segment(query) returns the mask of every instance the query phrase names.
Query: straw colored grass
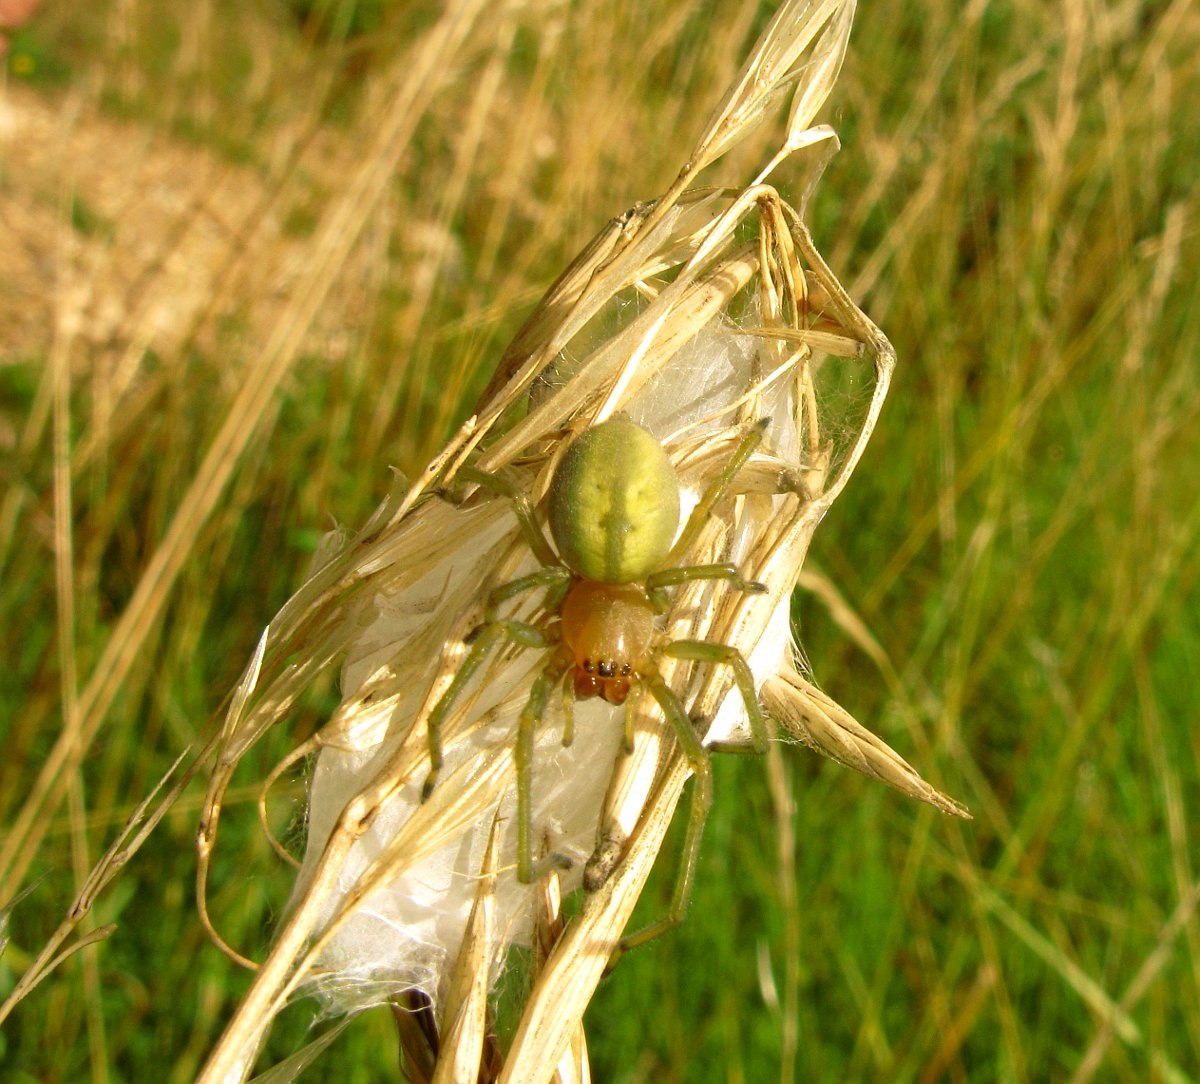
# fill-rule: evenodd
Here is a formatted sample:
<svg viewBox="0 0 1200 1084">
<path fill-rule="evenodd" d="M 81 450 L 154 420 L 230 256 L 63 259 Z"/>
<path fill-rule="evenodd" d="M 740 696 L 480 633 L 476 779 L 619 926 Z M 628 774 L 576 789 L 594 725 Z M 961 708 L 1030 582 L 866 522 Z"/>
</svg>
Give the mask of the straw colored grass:
<svg viewBox="0 0 1200 1084">
<path fill-rule="evenodd" d="M 687 923 L 652 946 L 628 954 L 588 1009 L 588 1054 L 595 1079 L 1189 1080 L 1200 1057 L 1200 943 L 1195 872 L 1197 589 L 1197 272 L 1197 15 L 1191 3 L 1056 7 L 880 4 L 861 14 L 827 118 L 844 140 L 805 215 L 828 264 L 897 349 L 897 379 L 860 468 L 815 535 L 796 609 L 803 649 L 822 690 L 904 756 L 858 763 L 903 785 L 906 762 L 972 808 L 965 826 L 800 751 L 714 761 L 716 797 Z M 391 8 L 365 38 L 309 39 L 277 9 L 132 3 L 48 7 L 15 46 L 33 75 L 9 75 L 0 109 L 0 442 L 0 544 L 7 659 L 0 685 L 2 897 L 7 941 L 0 996 L 27 973 L 42 978 L 5 1022 L 0 1067 L 6 1079 L 194 1079 L 247 982 L 205 938 L 191 904 L 200 785 L 177 776 L 144 812 L 145 843 L 122 828 L 183 750 L 204 748 L 266 622 L 305 580 L 316 539 L 331 523 L 366 524 L 400 466 L 391 509 L 472 406 L 540 294 L 612 214 L 668 187 L 766 18 L 743 4 L 715 12 L 616 4 L 496 8 L 468 27 Z M 215 925 L 245 955 L 265 958 L 294 877 L 260 829 L 255 803 L 262 777 L 337 707 L 330 679 L 296 674 L 297 698 L 230 778 L 208 900 Z M 322 1067 L 352 1081 L 394 1072 L 396 1030 L 386 1011 L 326 1033 Z M 741 186 L 772 156 L 779 132 L 769 124 L 724 159 L 717 178 Z M 801 740 L 844 751 L 846 725 L 807 689 Z M 263 1053 L 278 1063 L 308 1042 L 311 1007 L 285 1008 Z M 301 788 L 285 775 L 266 808 L 272 831 L 294 853 Z M 652 874 L 633 925 L 662 915 L 674 870 Z M 500 1018 L 522 997 L 515 962 L 501 983 Z M 862 389 L 845 387 L 835 417 L 861 420 Z M 783 167 L 773 179 L 795 203 L 804 180 Z"/>
</svg>

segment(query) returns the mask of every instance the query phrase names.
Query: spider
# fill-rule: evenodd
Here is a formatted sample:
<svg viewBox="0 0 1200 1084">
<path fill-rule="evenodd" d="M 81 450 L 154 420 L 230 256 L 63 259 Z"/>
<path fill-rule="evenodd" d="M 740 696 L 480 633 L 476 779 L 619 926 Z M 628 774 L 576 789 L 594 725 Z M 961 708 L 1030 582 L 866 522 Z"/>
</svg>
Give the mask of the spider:
<svg viewBox="0 0 1200 1084">
<path fill-rule="evenodd" d="M 733 564 L 679 565 L 678 561 L 689 549 L 715 505 L 762 438 L 765 422 L 754 426 L 701 497 L 680 532 L 680 485 L 666 452 L 650 432 L 620 414 L 586 430 L 567 449 L 553 475 L 548 496 L 548 523 L 557 551 L 549 544 L 526 497 L 504 478 L 469 469 L 459 474 L 510 499 L 527 544 L 543 566 L 539 570 L 498 586 L 487 595 L 482 622 L 465 638 L 470 650 L 428 718 L 429 770 L 421 800 L 431 795 L 443 763 L 442 727 L 455 701 L 493 648 L 503 642 L 544 651 L 546 658 L 518 721 L 515 755 L 517 782 L 517 878 L 530 884 L 549 865 L 569 867 L 570 861 L 556 854 L 535 865 L 532 853 L 532 768 L 534 735 L 556 686 L 561 686 L 564 721 L 563 745 L 571 744 L 574 728 L 573 701 L 595 696 L 625 708 L 625 748 L 630 750 L 638 686 L 651 694 L 672 726 L 695 777 L 682 880 L 690 883 L 690 868 L 711 800 L 711 770 L 705 749 L 680 700 L 663 678 L 656 660 L 665 657 L 728 665 L 746 705 L 755 751 L 766 751 L 767 733 L 750 670 L 742 654 L 732 646 L 699 640 L 665 641 L 654 621 L 669 608 L 669 589 L 693 580 L 720 580 L 745 593 L 765 593 L 765 585 L 744 579 Z M 546 589 L 542 610 L 551 620 L 537 624 L 496 616 L 503 603 L 534 589 Z M 678 886 L 671 925 L 683 915 L 689 884 Z"/>
</svg>

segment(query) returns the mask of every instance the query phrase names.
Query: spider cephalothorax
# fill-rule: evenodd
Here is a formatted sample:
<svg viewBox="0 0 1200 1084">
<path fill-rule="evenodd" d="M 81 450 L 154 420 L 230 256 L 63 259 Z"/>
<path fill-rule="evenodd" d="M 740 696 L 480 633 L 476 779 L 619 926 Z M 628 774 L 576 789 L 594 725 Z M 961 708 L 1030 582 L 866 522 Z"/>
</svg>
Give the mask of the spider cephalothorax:
<svg viewBox="0 0 1200 1084">
<path fill-rule="evenodd" d="M 627 744 L 632 725 L 632 693 L 640 687 L 651 694 L 670 722 L 697 778 L 692 815 L 702 825 L 712 791 L 707 755 L 680 701 L 664 680 L 655 660 L 662 656 L 729 665 L 748 712 L 755 748 L 765 748 L 766 732 L 749 668 L 740 653 L 730 646 L 695 640 L 665 641 L 655 630 L 655 617 L 669 608 L 668 588 L 697 579 L 722 580 L 740 592 L 764 592 L 763 585 L 745 580 L 732 564 L 678 565 L 712 509 L 761 438 L 762 426 L 756 426 L 741 442 L 727 465 L 705 491 L 680 533 L 680 486 L 666 451 L 647 430 L 620 415 L 589 428 L 566 449 L 552 479 L 548 502 L 548 523 L 557 550 L 551 548 L 528 502 L 500 479 L 472 471 L 469 477 L 512 498 L 522 531 L 543 568 L 494 589 L 488 596 L 483 623 L 472 632 L 467 656 L 428 718 L 431 770 L 423 789 L 426 796 L 432 791 L 442 764 L 441 728 L 455 700 L 496 642 L 546 650 L 546 659 L 519 720 L 515 760 L 517 772 L 518 878 L 527 883 L 536 875 L 531 843 L 531 784 L 533 737 L 554 686 L 561 685 L 564 714 L 564 745 L 572 740 L 574 700 L 598 695 L 612 704 L 626 704 Z M 496 617 L 502 603 L 538 587 L 546 589 L 543 610 L 551 620 L 538 624 Z"/>
<path fill-rule="evenodd" d="M 572 583 L 562 604 L 560 614 L 563 658 L 573 669 L 573 692 L 578 700 L 596 695 L 617 706 L 625 703 L 636 675 L 637 666 L 650 649 L 654 634 L 654 611 L 643 589 L 630 585 L 613 585 L 580 579 Z"/>
</svg>

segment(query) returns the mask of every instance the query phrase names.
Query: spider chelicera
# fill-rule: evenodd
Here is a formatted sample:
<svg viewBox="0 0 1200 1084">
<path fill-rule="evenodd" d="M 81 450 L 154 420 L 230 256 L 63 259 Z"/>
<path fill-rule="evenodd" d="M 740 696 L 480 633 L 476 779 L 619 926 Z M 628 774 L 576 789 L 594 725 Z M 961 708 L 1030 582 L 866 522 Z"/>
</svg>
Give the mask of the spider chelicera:
<svg viewBox="0 0 1200 1084">
<path fill-rule="evenodd" d="M 765 425 L 756 425 L 739 444 L 727 464 L 703 494 L 680 532 L 680 491 L 677 476 L 664 449 L 648 431 L 621 415 L 589 428 L 567 448 L 553 476 L 549 492 L 548 523 L 557 551 L 550 546 L 527 499 L 506 479 L 469 469 L 459 476 L 509 497 L 526 541 L 543 568 L 497 587 L 486 598 L 483 621 L 468 635 L 469 651 L 427 720 L 431 768 L 423 789 L 423 800 L 431 794 L 443 763 L 442 727 L 454 703 L 494 646 L 506 642 L 546 652 L 546 659 L 519 718 L 516 743 L 518 879 L 527 884 L 547 865 L 570 865 L 557 854 L 536 865 L 532 853 L 532 768 L 534 736 L 555 687 L 561 686 L 564 721 L 563 745 L 571 743 L 574 727 L 573 700 L 599 696 L 613 705 L 625 704 L 625 743 L 630 749 L 637 687 L 648 690 L 672 725 L 695 778 L 685 853 L 685 880 L 690 881 L 690 868 L 711 800 L 711 770 L 706 751 L 678 696 L 668 686 L 656 662 L 659 656 L 729 665 L 747 710 L 754 750 L 766 751 L 767 731 L 748 664 L 736 647 L 699 640 L 668 640 L 655 629 L 655 618 L 669 608 L 668 589 L 693 580 L 722 580 L 741 592 L 764 593 L 764 585 L 744 579 L 733 564 L 679 565 L 721 496 L 761 440 Z M 537 624 L 496 616 L 503 603 L 539 587 L 546 590 L 542 611 L 550 618 Z M 685 907 L 687 884 L 677 894 Z"/>
</svg>

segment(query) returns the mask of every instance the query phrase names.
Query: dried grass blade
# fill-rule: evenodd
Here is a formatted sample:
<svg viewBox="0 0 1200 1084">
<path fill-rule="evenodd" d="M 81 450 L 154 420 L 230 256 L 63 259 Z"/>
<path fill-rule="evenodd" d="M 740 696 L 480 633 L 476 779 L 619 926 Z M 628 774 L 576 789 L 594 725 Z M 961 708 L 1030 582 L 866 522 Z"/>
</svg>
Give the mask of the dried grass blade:
<svg viewBox="0 0 1200 1084">
<path fill-rule="evenodd" d="M 687 170 L 692 175 L 714 161 L 752 132 L 794 86 L 797 90 L 789 121 L 790 132 L 806 127 L 830 93 L 844 57 L 855 6 L 853 0 L 798 0 L 784 4 L 772 19 L 693 152 Z"/>
<path fill-rule="evenodd" d="M 678 752 L 672 758 L 641 819 L 630 838 L 624 858 L 604 885 L 586 897 L 581 914 L 570 926 L 536 982 L 527 1003 L 500 1079 L 501 1084 L 535 1084 L 550 1080 L 576 1034 L 586 1008 L 625 929 L 660 848 L 690 770 Z"/>
<path fill-rule="evenodd" d="M 499 845 L 498 818 L 494 818 L 481 868 L 479 885 L 460 953 L 451 976 L 442 1018 L 443 1042 L 432 1084 L 452 1084 L 477 1078 L 488 1030 L 488 996 L 491 966 L 495 951 L 495 892 Z"/>
<path fill-rule="evenodd" d="M 838 704 L 791 668 L 787 668 L 776 678 L 769 679 L 760 691 L 764 707 L 778 722 L 782 730 L 807 746 L 838 763 L 884 783 L 949 815 L 971 820 L 971 814 L 964 806 L 925 782 L 905 760 L 881 739 L 865 728 Z"/>
</svg>

